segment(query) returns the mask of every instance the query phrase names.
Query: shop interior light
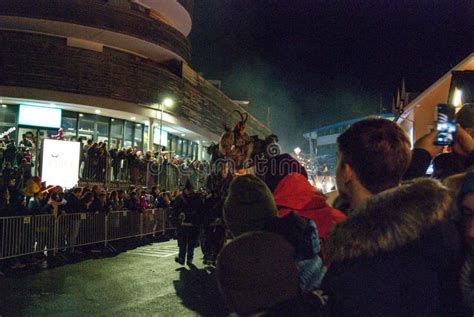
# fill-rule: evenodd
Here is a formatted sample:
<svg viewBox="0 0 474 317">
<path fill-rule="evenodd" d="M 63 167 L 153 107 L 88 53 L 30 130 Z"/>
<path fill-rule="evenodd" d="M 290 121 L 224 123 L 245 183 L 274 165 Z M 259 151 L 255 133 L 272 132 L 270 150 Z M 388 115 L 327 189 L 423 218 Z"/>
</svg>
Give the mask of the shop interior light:
<svg viewBox="0 0 474 317">
<path fill-rule="evenodd" d="M 113 122 L 116 120 L 113 118 L 110 120 Z"/>
<path fill-rule="evenodd" d="M 462 106 L 462 90 L 455 88 L 455 90 L 453 100 L 453 105 L 457 108 L 463 107 Z"/>
<path fill-rule="evenodd" d="M 7 108 L 7 105 L 5 104 L 0 105 L 3 107 L 1 108 Z"/>
<path fill-rule="evenodd" d="M 80 112 L 79 117 L 83 117 L 85 115 L 81 113 Z"/>
</svg>

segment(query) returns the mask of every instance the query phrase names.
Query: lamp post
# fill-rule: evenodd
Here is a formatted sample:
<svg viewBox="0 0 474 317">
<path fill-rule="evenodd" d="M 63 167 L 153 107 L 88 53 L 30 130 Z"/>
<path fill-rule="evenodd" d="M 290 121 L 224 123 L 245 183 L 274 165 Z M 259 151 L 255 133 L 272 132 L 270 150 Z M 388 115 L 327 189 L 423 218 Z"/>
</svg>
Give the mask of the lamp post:
<svg viewBox="0 0 474 317">
<path fill-rule="evenodd" d="M 160 149 L 160 153 L 161 155 L 162 143 L 162 132 L 163 120 L 163 116 L 164 106 L 169 107 L 171 107 L 173 104 L 173 100 L 170 98 L 165 98 L 160 104 L 160 113 L 161 111 L 160 120 L 159 145 Z"/>
</svg>

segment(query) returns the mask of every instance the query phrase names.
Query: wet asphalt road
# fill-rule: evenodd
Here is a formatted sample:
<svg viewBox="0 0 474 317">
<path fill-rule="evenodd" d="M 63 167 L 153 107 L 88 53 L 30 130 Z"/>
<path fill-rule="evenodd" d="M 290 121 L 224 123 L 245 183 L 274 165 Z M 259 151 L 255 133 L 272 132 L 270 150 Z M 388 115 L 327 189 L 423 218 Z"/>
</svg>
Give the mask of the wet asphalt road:
<svg viewBox="0 0 474 317">
<path fill-rule="evenodd" d="M 216 286 L 213 269 L 202 265 L 200 249 L 196 249 L 195 267 L 181 266 L 174 262 L 174 258 L 177 253 L 176 240 L 146 245 L 110 256 L 84 260 L 71 264 L 62 264 L 54 268 L 35 270 L 28 270 L 21 272 L 6 272 L 5 276 L 0 277 L 0 316 L 6 316 L 223 316 L 227 314 Z"/>
</svg>

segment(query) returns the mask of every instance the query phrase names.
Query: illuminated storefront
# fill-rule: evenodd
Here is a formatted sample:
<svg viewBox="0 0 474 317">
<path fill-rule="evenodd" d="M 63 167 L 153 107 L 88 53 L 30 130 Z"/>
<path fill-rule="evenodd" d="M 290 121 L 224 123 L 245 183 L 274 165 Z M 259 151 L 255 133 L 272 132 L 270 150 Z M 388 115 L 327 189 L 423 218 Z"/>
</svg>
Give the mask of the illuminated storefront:
<svg viewBox="0 0 474 317">
<path fill-rule="evenodd" d="M 64 110 L 57 107 L 41 107 L 28 105 L 8 104 L 2 104 L 0 111 L 0 135 L 20 142 L 23 134 L 27 134 L 37 144 L 37 139 L 51 138 L 58 133 L 58 128 L 63 128 L 65 140 L 82 140 L 84 143 L 88 140 L 107 143 L 109 148 L 136 148 L 143 151 L 153 147 L 148 145 L 149 140 L 148 136 L 149 126 L 142 123 L 94 114 Z M 199 144 L 195 142 L 169 132 L 165 127 L 162 133 L 162 144 L 166 146 L 166 150 L 181 158 L 198 159 Z M 154 143 L 153 149 L 157 151 L 159 142 L 159 128 L 155 126 Z"/>
</svg>

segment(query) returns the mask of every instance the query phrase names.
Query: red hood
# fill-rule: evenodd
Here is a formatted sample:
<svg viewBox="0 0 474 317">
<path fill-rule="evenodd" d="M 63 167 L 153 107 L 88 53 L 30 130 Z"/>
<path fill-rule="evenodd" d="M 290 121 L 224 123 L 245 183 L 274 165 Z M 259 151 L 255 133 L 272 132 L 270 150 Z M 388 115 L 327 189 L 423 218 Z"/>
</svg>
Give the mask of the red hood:
<svg viewBox="0 0 474 317">
<path fill-rule="evenodd" d="M 314 220 L 318 229 L 320 237 L 324 239 L 335 223 L 342 221 L 347 218 L 343 213 L 329 206 L 326 202 L 326 196 L 311 185 L 305 177 L 297 173 L 291 173 L 285 177 L 280 182 L 273 193 L 275 201 L 279 211 L 278 214 L 281 218 L 292 211 L 301 216 L 307 218 Z"/>
<path fill-rule="evenodd" d="M 296 210 L 310 210 L 322 208 L 327 206 L 324 194 L 312 186 L 305 177 L 298 173 L 291 173 L 285 177 L 279 183 L 274 192 L 274 196 L 276 203 L 279 208 L 285 208 Z"/>
</svg>

